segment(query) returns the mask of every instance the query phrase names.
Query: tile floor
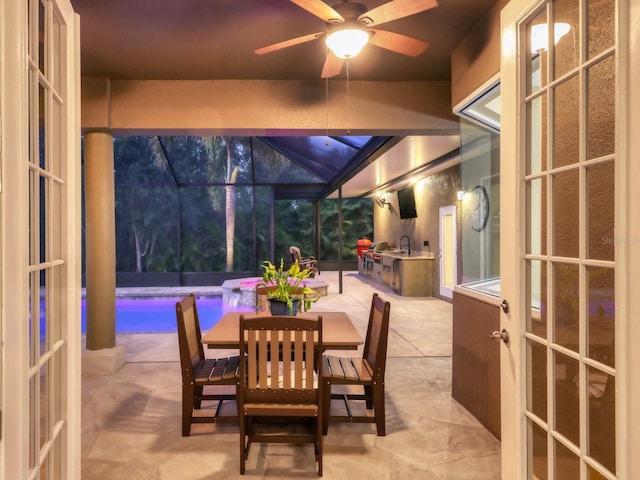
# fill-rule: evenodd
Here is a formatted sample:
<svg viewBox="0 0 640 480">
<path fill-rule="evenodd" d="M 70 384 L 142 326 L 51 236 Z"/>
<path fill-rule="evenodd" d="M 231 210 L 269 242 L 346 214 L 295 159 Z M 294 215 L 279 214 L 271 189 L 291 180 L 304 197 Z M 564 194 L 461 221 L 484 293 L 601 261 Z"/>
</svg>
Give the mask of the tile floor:
<svg viewBox="0 0 640 480">
<path fill-rule="evenodd" d="M 322 272 L 322 278 L 329 283 L 329 294 L 313 306 L 312 310 L 343 310 L 349 313 L 364 338 L 372 293 L 376 291 L 392 303 L 386 381 L 387 436 L 378 437 L 372 424 L 332 424 L 324 441 L 324 479 L 364 479 L 479 480 L 500 479 L 500 443 L 451 397 L 451 360 L 452 304 L 433 298 L 405 298 L 352 272 L 343 275 L 343 294 L 338 294 L 338 276 L 336 272 Z M 239 475 L 239 442 L 237 426 L 201 424 L 193 426 L 191 437 L 181 437 L 181 381 L 176 334 L 118 334 L 117 343 L 125 346 L 127 362 L 118 373 L 108 376 L 82 376 L 82 480 L 134 479 L 139 480 L 266 478 L 281 479 L 317 478 L 312 446 L 254 445 L 250 453 L 245 477 Z M 190 290 L 204 295 L 204 290 L 193 286 Z"/>
</svg>

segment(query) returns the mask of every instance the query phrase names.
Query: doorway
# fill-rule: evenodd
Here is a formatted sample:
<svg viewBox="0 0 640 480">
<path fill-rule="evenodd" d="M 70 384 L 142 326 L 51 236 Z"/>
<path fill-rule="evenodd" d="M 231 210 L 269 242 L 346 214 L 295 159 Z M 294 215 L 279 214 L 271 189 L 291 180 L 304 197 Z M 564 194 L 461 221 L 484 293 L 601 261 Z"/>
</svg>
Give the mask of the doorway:
<svg viewBox="0 0 640 480">
<path fill-rule="evenodd" d="M 457 209 L 454 205 L 439 208 L 439 238 L 440 250 L 439 254 L 440 260 L 439 276 L 440 280 L 439 292 L 440 296 L 451 299 L 453 298 L 453 290 L 457 282 L 457 222 L 456 217 Z"/>
</svg>

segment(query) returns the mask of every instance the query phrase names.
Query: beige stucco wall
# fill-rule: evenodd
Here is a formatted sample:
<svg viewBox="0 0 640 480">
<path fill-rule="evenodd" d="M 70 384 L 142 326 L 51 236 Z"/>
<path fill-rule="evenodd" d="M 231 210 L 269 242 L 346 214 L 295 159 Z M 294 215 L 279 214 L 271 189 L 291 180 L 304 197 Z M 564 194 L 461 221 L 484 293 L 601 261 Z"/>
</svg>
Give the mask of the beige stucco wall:
<svg viewBox="0 0 640 480">
<path fill-rule="evenodd" d="M 448 82 L 357 82 L 333 81 L 329 84 L 328 99 L 323 81 L 206 80 L 202 81 L 116 80 L 84 77 L 82 81 L 82 125 L 85 130 L 109 129 L 112 133 L 165 134 L 169 133 L 223 135 L 324 135 L 365 134 L 369 135 L 458 134 L 458 119 L 452 114 L 450 86 Z"/>
<path fill-rule="evenodd" d="M 410 239 L 412 252 L 431 252 L 436 253 L 433 268 L 433 296 L 439 296 L 439 211 L 440 207 L 457 205 L 456 193 L 460 187 L 460 167 L 458 158 L 451 162 L 452 166 L 434 173 L 418 182 L 414 186 L 414 190 L 416 202 L 417 218 L 409 219 L 400 219 L 396 193 L 389 196 L 391 207 L 379 208 L 374 206 L 374 241 L 385 241 L 394 246 L 399 246 L 401 236 L 408 235 Z M 426 239 L 430 243 L 427 248 L 423 244 Z"/>
</svg>

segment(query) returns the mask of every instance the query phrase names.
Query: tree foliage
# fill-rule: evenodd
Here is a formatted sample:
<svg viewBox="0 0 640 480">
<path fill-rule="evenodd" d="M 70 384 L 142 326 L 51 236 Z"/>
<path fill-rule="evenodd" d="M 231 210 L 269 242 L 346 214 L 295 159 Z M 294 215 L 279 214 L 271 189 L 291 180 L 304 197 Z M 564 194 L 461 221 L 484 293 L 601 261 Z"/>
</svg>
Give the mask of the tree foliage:
<svg viewBox="0 0 640 480">
<path fill-rule="evenodd" d="M 343 260 L 355 260 L 357 255 L 357 241 L 365 235 L 369 239 L 373 238 L 373 215 L 371 199 L 348 199 L 342 199 L 342 226 Z M 320 210 L 320 260 L 338 261 L 339 256 L 340 231 L 339 224 L 339 201 L 335 199 L 329 199 L 322 202 Z"/>
<path fill-rule="evenodd" d="M 183 136 L 161 137 L 130 136 L 114 138 L 117 270 L 121 272 L 258 272 L 264 259 L 289 261 L 289 245 L 297 245 L 305 255 L 314 255 L 317 234 L 319 234 L 319 259 L 335 261 L 338 256 L 338 201 L 326 200 L 320 203 L 320 225 L 317 233 L 313 218 L 314 206 L 309 200 L 274 200 L 274 183 L 291 182 L 291 175 L 297 168 L 287 158 L 264 143 L 247 137 L 197 137 Z M 357 240 L 365 235 L 372 239 L 372 205 L 369 199 L 343 199 L 343 259 L 355 259 Z"/>
</svg>

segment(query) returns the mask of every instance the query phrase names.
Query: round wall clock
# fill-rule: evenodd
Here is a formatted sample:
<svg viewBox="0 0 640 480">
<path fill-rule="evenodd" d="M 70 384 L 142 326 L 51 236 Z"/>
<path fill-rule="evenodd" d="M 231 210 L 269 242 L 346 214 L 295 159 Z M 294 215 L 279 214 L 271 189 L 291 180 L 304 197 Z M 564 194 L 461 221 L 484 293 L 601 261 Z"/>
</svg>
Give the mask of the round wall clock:
<svg viewBox="0 0 640 480">
<path fill-rule="evenodd" d="M 486 190 L 483 186 L 479 185 L 473 188 L 471 198 L 471 223 L 473 230 L 480 232 L 480 231 L 484 230 L 487 224 L 489 215 L 489 198 Z"/>
</svg>

